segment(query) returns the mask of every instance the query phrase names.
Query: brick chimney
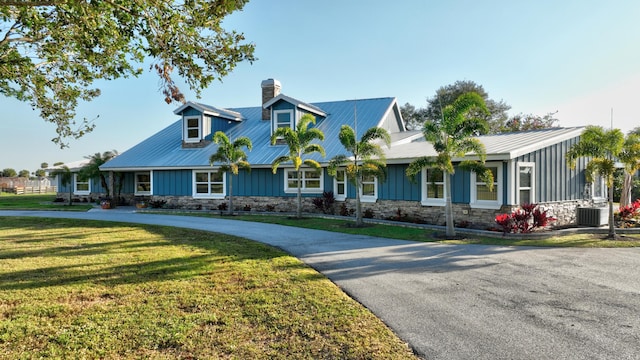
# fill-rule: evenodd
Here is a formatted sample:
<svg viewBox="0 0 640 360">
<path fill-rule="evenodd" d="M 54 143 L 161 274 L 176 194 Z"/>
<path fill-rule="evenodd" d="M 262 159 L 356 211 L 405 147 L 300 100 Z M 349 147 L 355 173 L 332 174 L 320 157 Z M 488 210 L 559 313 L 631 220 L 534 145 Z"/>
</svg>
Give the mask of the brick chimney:
<svg viewBox="0 0 640 360">
<path fill-rule="evenodd" d="M 262 105 L 280 94 L 281 86 L 280 82 L 278 80 L 270 78 L 261 82 L 262 94 Z M 270 109 L 262 109 L 262 120 L 271 120 L 271 113 Z"/>
</svg>

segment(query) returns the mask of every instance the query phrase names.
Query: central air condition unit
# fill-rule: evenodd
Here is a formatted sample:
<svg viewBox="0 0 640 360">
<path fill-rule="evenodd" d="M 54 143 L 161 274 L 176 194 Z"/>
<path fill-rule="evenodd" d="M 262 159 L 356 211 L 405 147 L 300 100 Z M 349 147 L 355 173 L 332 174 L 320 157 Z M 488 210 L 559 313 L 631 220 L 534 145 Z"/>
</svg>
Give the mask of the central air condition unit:
<svg viewBox="0 0 640 360">
<path fill-rule="evenodd" d="M 608 220 L 609 214 L 608 208 L 604 207 L 586 207 L 584 208 L 577 208 L 577 225 L 598 227 L 608 224 Z"/>
</svg>

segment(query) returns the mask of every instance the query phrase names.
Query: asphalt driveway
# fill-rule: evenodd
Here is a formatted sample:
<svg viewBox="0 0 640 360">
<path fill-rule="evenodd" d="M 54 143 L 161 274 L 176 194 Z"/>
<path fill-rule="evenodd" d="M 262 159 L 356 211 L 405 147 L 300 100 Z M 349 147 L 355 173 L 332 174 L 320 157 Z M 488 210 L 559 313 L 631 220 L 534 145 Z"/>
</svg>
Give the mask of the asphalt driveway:
<svg viewBox="0 0 640 360">
<path fill-rule="evenodd" d="M 231 220 L 163 215 L 140 214 L 119 210 L 95 210 L 85 213 L 30 211 L 0 211 L 0 216 L 34 216 L 104 220 L 175 226 L 232 234 L 277 246 L 295 256 L 324 274 L 378 316 L 425 359 L 640 359 L 640 249 L 569 249 L 464 245 L 446 245 L 394 240 Z"/>
</svg>

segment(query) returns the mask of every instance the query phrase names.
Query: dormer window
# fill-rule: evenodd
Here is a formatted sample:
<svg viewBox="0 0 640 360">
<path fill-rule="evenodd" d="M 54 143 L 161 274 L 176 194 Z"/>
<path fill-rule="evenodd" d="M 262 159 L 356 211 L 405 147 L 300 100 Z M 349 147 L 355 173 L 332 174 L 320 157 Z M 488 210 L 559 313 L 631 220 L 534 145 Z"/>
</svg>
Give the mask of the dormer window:
<svg viewBox="0 0 640 360">
<path fill-rule="evenodd" d="M 199 142 L 202 138 L 202 131 L 201 116 L 188 116 L 190 117 L 184 116 L 184 142 Z"/>
<path fill-rule="evenodd" d="M 274 110 L 273 113 L 274 115 L 272 123 L 272 132 L 273 134 L 278 128 L 285 127 L 295 128 L 294 117 L 294 110 Z"/>
</svg>

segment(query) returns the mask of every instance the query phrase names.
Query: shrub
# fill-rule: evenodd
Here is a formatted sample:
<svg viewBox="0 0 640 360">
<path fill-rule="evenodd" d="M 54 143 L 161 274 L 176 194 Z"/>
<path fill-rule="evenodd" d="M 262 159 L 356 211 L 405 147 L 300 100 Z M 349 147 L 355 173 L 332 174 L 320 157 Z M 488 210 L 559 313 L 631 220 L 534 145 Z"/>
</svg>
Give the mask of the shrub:
<svg viewBox="0 0 640 360">
<path fill-rule="evenodd" d="M 315 207 L 321 211 L 326 214 L 333 214 L 333 209 L 335 201 L 334 193 L 331 191 L 324 191 L 321 197 L 317 197 L 312 200 Z"/>
<path fill-rule="evenodd" d="M 538 228 L 543 228 L 549 225 L 549 223 L 556 220 L 554 217 L 548 215 L 546 210 L 541 210 L 537 204 L 522 204 L 519 209 L 514 210 L 509 214 L 500 214 L 496 215 L 495 220 L 496 224 L 501 228 L 504 233 L 530 233 Z"/>
<path fill-rule="evenodd" d="M 250 212 L 251 210 L 251 206 L 248 204 L 246 204 L 245 206 L 244 204 L 243 211 Z"/>
<path fill-rule="evenodd" d="M 366 209 L 363 214 L 363 217 L 366 218 L 374 218 L 374 212 L 370 209 Z"/>
<path fill-rule="evenodd" d="M 616 220 L 621 222 L 625 224 L 632 222 L 640 217 L 640 199 L 636 199 L 636 201 L 624 207 L 621 207 L 615 215 L 616 216 Z"/>
<path fill-rule="evenodd" d="M 348 206 L 347 208 L 346 203 L 342 203 L 341 207 L 340 208 L 340 215 L 343 216 L 350 216 L 354 214 L 355 210 L 353 209 L 348 209 Z"/>
<path fill-rule="evenodd" d="M 275 205 L 269 204 L 267 204 L 266 207 L 266 211 L 270 212 L 274 212 L 275 210 Z"/>
<path fill-rule="evenodd" d="M 148 203 L 151 208 L 162 208 L 165 206 L 166 202 L 166 200 L 150 200 Z"/>
<path fill-rule="evenodd" d="M 217 207 L 219 209 L 217 210 L 225 211 L 223 210 L 227 210 L 228 206 L 229 205 L 225 202 L 220 203 Z"/>
</svg>

